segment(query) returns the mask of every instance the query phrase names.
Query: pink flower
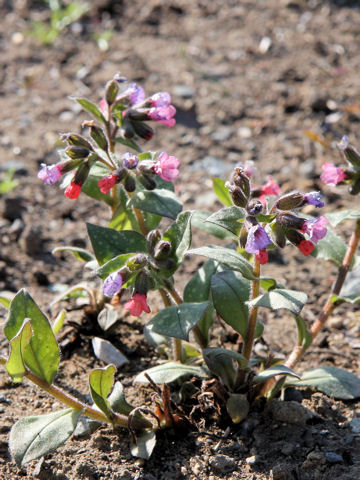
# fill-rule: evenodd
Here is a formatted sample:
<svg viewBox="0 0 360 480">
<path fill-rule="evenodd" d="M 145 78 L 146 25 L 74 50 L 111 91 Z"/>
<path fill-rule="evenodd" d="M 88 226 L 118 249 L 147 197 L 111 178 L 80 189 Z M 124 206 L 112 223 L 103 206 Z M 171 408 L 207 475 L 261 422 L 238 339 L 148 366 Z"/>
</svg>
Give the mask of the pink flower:
<svg viewBox="0 0 360 480">
<path fill-rule="evenodd" d="M 280 195 L 281 191 L 280 187 L 276 184 L 271 176 L 269 176 L 268 179 L 267 183 L 261 187 L 261 195 L 267 196 L 268 195 L 273 195 L 275 196 Z"/>
<path fill-rule="evenodd" d="M 107 117 L 108 113 L 108 105 L 105 98 L 104 98 L 100 100 L 99 104 L 101 113 L 106 117 Z"/>
<path fill-rule="evenodd" d="M 311 240 L 315 243 L 316 243 L 321 239 L 325 237 L 327 233 L 327 229 L 326 226 L 328 222 L 326 218 L 322 216 L 314 220 L 306 220 L 303 225 L 302 227 L 302 231 L 308 234 Z"/>
<path fill-rule="evenodd" d="M 306 256 L 310 255 L 314 249 L 314 245 L 311 241 L 307 240 L 303 239 L 305 240 L 301 240 L 301 242 L 297 245 L 296 245 L 303 255 Z"/>
<path fill-rule="evenodd" d="M 346 175 L 343 169 L 340 168 L 329 162 L 327 162 L 322 165 L 323 172 L 320 177 L 321 180 L 326 184 L 330 186 L 335 186 L 346 178 Z"/>
<path fill-rule="evenodd" d="M 150 97 L 151 105 L 153 107 L 157 107 L 166 106 L 170 105 L 171 101 L 171 97 L 169 93 L 167 92 L 157 92 Z"/>
<path fill-rule="evenodd" d="M 171 127 L 175 125 L 176 121 L 173 117 L 174 117 L 176 113 L 176 108 L 172 105 L 163 105 L 165 106 L 154 107 L 150 108 L 149 112 L 148 113 L 149 118 L 159 123 L 161 123 L 169 127 Z"/>
<path fill-rule="evenodd" d="M 147 299 L 146 295 L 137 293 L 133 295 L 133 297 L 125 304 L 124 308 L 130 311 L 130 313 L 134 316 L 140 316 L 140 315 L 143 311 L 149 314 L 150 310 L 150 309 L 147 303 Z"/>
<path fill-rule="evenodd" d="M 37 176 L 38 176 L 39 179 L 43 180 L 45 185 L 53 185 L 58 181 L 62 174 L 62 165 L 56 164 L 57 165 L 48 166 L 44 164 L 41 164 L 42 167 Z"/>
<path fill-rule="evenodd" d="M 179 174 L 179 170 L 177 168 L 180 163 L 176 156 L 169 156 L 166 152 L 162 152 L 159 156 L 157 161 L 154 166 L 154 172 L 161 177 L 164 181 L 171 181 L 177 178 Z"/>
<path fill-rule="evenodd" d="M 112 188 L 116 185 L 118 178 L 119 177 L 115 174 L 111 174 L 103 178 L 98 181 L 98 185 L 100 190 L 103 194 L 108 194 Z"/>
<path fill-rule="evenodd" d="M 64 195 L 70 199 L 77 199 L 79 196 L 81 192 L 81 185 L 74 182 L 71 182 L 69 186 L 65 189 L 64 194 Z"/>
<path fill-rule="evenodd" d="M 255 255 L 256 258 L 258 262 L 262 265 L 266 264 L 268 261 L 268 253 L 266 249 L 261 249 L 263 250 L 259 250 Z"/>
</svg>

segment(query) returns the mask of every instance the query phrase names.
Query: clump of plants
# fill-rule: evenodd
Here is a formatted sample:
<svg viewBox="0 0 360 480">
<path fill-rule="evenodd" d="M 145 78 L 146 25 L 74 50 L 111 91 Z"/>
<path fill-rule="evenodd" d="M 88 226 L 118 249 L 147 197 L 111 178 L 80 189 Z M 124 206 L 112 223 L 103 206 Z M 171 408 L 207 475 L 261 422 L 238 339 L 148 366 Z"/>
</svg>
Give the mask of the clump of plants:
<svg viewBox="0 0 360 480">
<path fill-rule="evenodd" d="M 181 161 L 167 152 L 141 148 L 154 136 L 153 123 L 174 127 L 176 110 L 167 91 L 147 96 L 142 87 L 117 75 L 106 85 L 104 98 L 97 105 L 84 98 L 74 98 L 92 118 L 81 125 L 88 135 L 70 132 L 60 135 L 65 147 L 60 152 L 60 161 L 54 165 L 43 165 L 38 176 L 48 187 L 60 182 L 66 197 L 74 200 L 83 194 L 103 203 L 110 211 L 109 227 L 87 223 L 87 229 L 93 252 L 65 245 L 56 250 L 69 250 L 92 270 L 97 279 L 97 286 L 81 286 L 88 294 L 95 316 L 104 330 L 114 325 L 125 309 L 135 316 L 151 312 L 148 296 L 163 305 L 146 326 L 145 336 L 169 359 L 139 373 L 134 382 L 150 383 L 156 392 L 153 407 L 135 407 L 127 403 L 121 382 L 114 382 L 116 369 L 112 364 L 89 372 L 89 387 L 93 404 L 85 404 L 58 387 L 54 381 L 59 367 L 60 351 L 56 337 L 65 317 L 61 311 L 52 324 L 26 290 L 19 291 L 10 302 L 4 297 L 0 301 L 10 310 L 3 330 L 10 346 L 9 356 L 0 360 L 14 382 L 21 382 L 24 377 L 63 403 L 66 409 L 45 415 L 20 419 L 11 429 L 10 450 L 19 466 L 54 450 L 71 436 L 81 418 L 86 417 L 96 426 L 105 422 L 129 430 L 132 454 L 148 459 L 156 443 L 156 433 L 163 429 L 188 428 L 192 420 L 171 398 L 168 384 L 194 377 L 204 381 L 195 395 L 211 390 L 216 406 L 225 411 L 232 422 L 239 423 L 245 418 L 255 400 L 272 398 L 288 385 L 311 385 L 338 398 L 354 398 L 360 394 L 360 381 L 354 374 L 332 367 L 319 367 L 299 375 L 294 369 L 334 311 L 343 303 L 360 303 L 356 250 L 360 235 L 360 210 L 338 211 L 320 216 L 315 213 L 325 205 L 321 193 L 296 190 L 283 193 L 271 177 L 261 188 L 253 184 L 255 168 L 253 163 L 237 164 L 228 182 L 214 178 L 214 190 L 224 207 L 214 213 L 186 211 L 174 192 L 173 181 L 178 177 Z M 294 246 L 302 256 L 312 257 L 313 261 L 328 260 L 337 265 L 338 273 L 324 305 L 315 321 L 309 322 L 301 313 L 308 296 L 262 274 L 262 266 L 269 261 L 269 252 L 280 248 L 285 254 Z M 253 344 L 262 334 L 264 327 L 259 313 L 263 308 L 274 310 L 286 309 L 292 314 L 298 340 L 284 363 L 270 353 L 266 358 L 255 353 Z M 338 147 L 344 158 L 344 165 L 324 164 L 321 180 L 330 186 L 348 185 L 352 196 L 360 192 L 360 156 L 344 136 Z M 201 256 L 207 259 L 188 282 L 183 292 L 179 293 L 174 277 L 186 255 Z M 212 328 L 216 315 L 239 335 L 239 341 L 229 350 L 213 343 Z M 198 227 L 224 242 L 224 246 L 208 245 L 191 249 L 192 234 Z M 355 226 L 347 245 L 332 229 L 348 218 Z M 302 208 L 311 205 L 316 216 L 303 215 Z M 125 291 L 129 297 L 127 301 L 122 300 Z"/>
</svg>

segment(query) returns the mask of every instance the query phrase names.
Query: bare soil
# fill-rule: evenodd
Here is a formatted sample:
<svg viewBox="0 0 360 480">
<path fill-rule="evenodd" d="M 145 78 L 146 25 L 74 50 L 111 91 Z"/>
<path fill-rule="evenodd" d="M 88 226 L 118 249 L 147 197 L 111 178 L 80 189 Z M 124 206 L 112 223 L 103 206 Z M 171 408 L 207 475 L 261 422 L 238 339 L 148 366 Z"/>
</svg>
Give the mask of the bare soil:
<svg viewBox="0 0 360 480">
<path fill-rule="evenodd" d="M 56 144 L 59 132 L 77 131 L 85 117 L 68 96 L 85 96 L 97 102 L 102 96 L 104 84 L 118 71 L 144 86 L 147 92 L 170 91 L 178 111 L 176 128 L 159 127 L 149 148 L 164 149 L 181 160 L 181 175 L 176 188 L 187 209 L 213 210 L 220 206 L 211 192 L 211 175 L 226 177 L 237 161 L 255 160 L 259 170 L 258 183 L 271 175 L 286 189 L 323 190 L 326 201 L 325 211 L 353 206 L 354 200 L 341 189 L 328 189 L 318 179 L 323 161 L 338 161 L 337 153 L 313 143 L 303 132 L 308 129 L 326 137 L 330 142 L 347 133 L 356 146 L 360 118 L 359 47 L 360 10 L 358 1 L 284 0 L 253 1 L 209 0 L 93 1 L 87 15 L 60 34 L 51 46 L 42 46 L 26 33 L 32 20 L 48 20 L 48 12 L 41 1 L 9 0 L 0 3 L 0 93 L 2 102 L 0 132 L 0 170 L 14 169 L 20 186 L 0 199 L 0 290 L 15 292 L 24 286 L 50 315 L 49 305 L 57 288 L 83 280 L 83 265 L 67 254 L 54 256 L 50 251 L 61 244 L 88 247 L 85 220 L 106 226 L 107 214 L 102 207 L 82 195 L 77 202 L 66 199 L 57 187 L 44 187 L 36 176 L 40 164 L 57 162 Z M 287 392 L 286 403 L 296 410 L 293 402 L 310 409 L 317 416 L 297 424 L 275 420 L 272 408 L 259 403 L 242 424 L 232 427 L 227 438 L 218 444 L 226 425 L 209 420 L 202 430 L 176 439 L 170 432 L 162 435 L 149 462 L 131 458 L 126 435 L 105 426 L 91 437 L 71 439 L 56 452 L 19 469 L 10 457 L 7 446 L 9 429 L 21 416 L 43 414 L 60 405 L 28 382 L 15 386 L 2 370 L 0 374 L 0 479 L 38 478 L 44 480 L 111 479 L 122 480 L 225 479 L 267 480 L 358 479 L 360 475 L 359 437 L 351 428 L 350 420 L 360 417 L 360 402 L 339 402 L 308 389 Z M 359 344 L 359 311 L 354 308 L 341 308 L 311 348 L 297 370 L 325 364 L 345 368 L 360 375 Z M 303 315 L 317 314 L 336 272 L 334 266 L 286 250 L 271 259 L 264 272 L 279 277 L 291 288 L 300 288 L 311 297 Z M 150 390 L 131 385 L 135 374 L 157 361 L 142 335 L 145 317 L 135 320 L 127 317 L 112 340 L 131 361 L 117 373 L 135 405 L 150 401 Z M 91 335 L 81 335 L 73 348 L 64 348 L 62 366 L 55 383 L 86 399 L 88 370 L 103 365 L 93 356 Z M 260 345 L 269 352 L 288 354 L 294 340 L 293 320 L 282 312 L 264 317 L 265 335 Z M 202 262 L 196 258 L 188 259 L 178 280 L 181 287 Z M 107 30 L 114 32 L 107 51 L 100 50 L 93 37 Z M 224 334 L 220 324 L 213 332 L 222 343 L 228 341 L 230 333 Z M 213 241 L 202 234 L 194 239 L 195 245 Z M 68 313 L 68 319 L 81 320 L 81 310 Z M 351 224 L 344 224 L 342 234 L 348 239 Z M 0 353 L 7 353 L 6 341 L 0 339 Z"/>
</svg>

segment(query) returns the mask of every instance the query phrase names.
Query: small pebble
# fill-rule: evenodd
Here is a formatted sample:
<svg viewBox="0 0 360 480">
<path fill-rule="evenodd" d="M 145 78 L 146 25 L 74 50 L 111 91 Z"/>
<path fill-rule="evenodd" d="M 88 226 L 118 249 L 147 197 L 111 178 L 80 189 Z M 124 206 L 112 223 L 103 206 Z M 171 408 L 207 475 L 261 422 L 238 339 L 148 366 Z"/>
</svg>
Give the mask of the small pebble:
<svg viewBox="0 0 360 480">
<path fill-rule="evenodd" d="M 213 470 L 219 473 L 224 472 L 231 472 L 235 470 L 237 466 L 236 462 L 229 457 L 225 455 L 220 454 L 210 459 L 209 463 Z"/>
<path fill-rule="evenodd" d="M 176 85 L 173 90 L 174 95 L 186 99 L 192 98 L 194 96 L 195 92 L 193 88 L 185 85 Z"/>
<path fill-rule="evenodd" d="M 258 459 L 256 455 L 252 455 L 254 456 L 247 457 L 245 461 L 246 461 L 247 464 L 252 465 L 256 464 L 258 461 Z"/>
<path fill-rule="evenodd" d="M 360 418 L 353 418 L 353 419 L 349 421 L 349 425 L 354 434 L 359 434 L 360 432 Z"/>
<path fill-rule="evenodd" d="M 333 452 L 326 452 L 325 454 L 325 458 L 327 462 L 332 464 L 339 463 L 343 463 L 343 459 L 342 455 L 337 454 Z"/>
</svg>

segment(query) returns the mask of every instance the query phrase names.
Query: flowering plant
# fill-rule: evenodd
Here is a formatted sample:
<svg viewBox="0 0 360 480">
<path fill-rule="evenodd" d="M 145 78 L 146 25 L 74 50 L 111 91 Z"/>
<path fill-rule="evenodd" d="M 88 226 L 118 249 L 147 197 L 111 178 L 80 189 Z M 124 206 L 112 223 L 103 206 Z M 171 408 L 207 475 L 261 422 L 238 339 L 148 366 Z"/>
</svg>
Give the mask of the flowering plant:
<svg viewBox="0 0 360 480">
<path fill-rule="evenodd" d="M 11 302 L 1 301 L 10 309 L 4 331 L 10 345 L 9 357 L 0 360 L 13 380 L 18 383 L 25 377 L 64 403 L 69 408 L 45 416 L 23 418 L 15 424 L 10 434 L 10 448 L 18 464 L 23 464 L 56 448 L 73 433 L 80 418 L 85 416 L 95 421 L 130 428 L 133 455 L 149 458 L 155 443 L 156 431 L 161 428 L 187 428 L 192 419 L 172 402 L 167 384 L 188 377 L 197 377 L 204 380 L 194 397 L 211 391 L 214 407 L 225 410 L 234 423 L 242 422 L 257 397 L 273 398 L 286 385 L 312 385 L 328 393 L 332 384 L 329 380 L 329 367 L 306 373 L 301 377 L 293 370 L 325 323 L 330 314 L 342 303 L 360 303 L 360 291 L 346 282 L 347 273 L 359 263 L 355 254 L 360 235 L 360 211 L 351 210 L 310 217 L 300 212 L 306 205 L 315 212 L 324 206 L 321 192 L 282 192 L 271 176 L 262 187 L 253 186 L 254 165 L 249 163 L 235 167 L 229 182 L 214 178 L 214 190 L 225 207 L 214 213 L 183 211 L 172 184 L 179 174 L 179 160 L 165 152 L 142 151 L 137 141 L 149 141 L 154 133 L 148 122 L 154 121 L 170 127 L 175 124 L 175 109 L 167 92 L 159 92 L 147 98 L 141 87 L 117 75 L 106 86 L 104 98 L 98 106 L 83 98 L 74 99 L 95 118 L 82 124 L 89 129 L 90 139 L 76 133 L 62 134 L 65 150 L 60 152 L 61 161 L 53 166 L 43 165 L 38 176 L 49 187 L 61 179 L 67 198 L 74 199 L 83 193 L 110 206 L 111 216 L 109 227 L 86 224 L 93 252 L 73 247 L 61 247 L 55 251 L 69 250 L 78 258 L 85 261 L 98 280 L 98 287 L 83 286 L 102 327 L 106 330 L 118 320 L 118 311 L 122 308 L 137 316 L 151 311 L 148 300 L 148 292 L 157 292 L 165 306 L 146 325 L 145 335 L 169 360 L 138 374 L 134 382 L 150 383 L 157 393 L 154 408 L 132 407 L 126 400 L 120 382 L 113 384 L 116 368 L 112 364 L 93 370 L 89 376 L 89 386 L 94 405 L 90 406 L 69 395 L 53 383 L 59 366 L 60 350 L 55 336 L 65 318 L 61 311 L 52 325 L 26 290 L 19 291 Z M 312 325 L 300 315 L 308 296 L 301 291 L 291 290 L 271 277 L 263 276 L 261 271 L 275 249 L 287 249 L 294 245 L 303 256 L 333 261 L 340 269 L 321 313 Z M 298 339 L 286 361 L 282 362 L 271 354 L 265 357 L 254 353 L 254 343 L 262 334 L 264 327 L 259 316 L 262 307 L 273 310 L 286 309 L 294 316 Z M 339 147 L 350 166 L 345 169 L 325 164 L 321 180 L 331 185 L 350 183 L 351 194 L 359 193 L 360 157 L 344 138 Z M 182 264 L 185 255 L 199 255 L 208 259 L 189 281 L 181 295 L 175 285 L 174 274 Z M 232 350 L 215 345 L 210 333 L 216 315 L 238 334 L 239 341 Z M 193 232 L 197 227 L 232 244 L 224 246 L 212 245 L 190 249 Z M 355 220 L 355 229 L 347 246 L 329 227 L 346 219 Z M 358 385 L 360 380 L 351 373 L 332 368 L 331 373 L 339 397 L 338 379 Z M 115 154 L 116 143 L 133 150 Z M 130 299 L 122 305 L 122 292 L 130 291 Z M 169 220 L 165 229 L 161 222 L 163 216 Z"/>
</svg>

